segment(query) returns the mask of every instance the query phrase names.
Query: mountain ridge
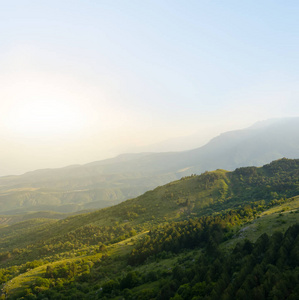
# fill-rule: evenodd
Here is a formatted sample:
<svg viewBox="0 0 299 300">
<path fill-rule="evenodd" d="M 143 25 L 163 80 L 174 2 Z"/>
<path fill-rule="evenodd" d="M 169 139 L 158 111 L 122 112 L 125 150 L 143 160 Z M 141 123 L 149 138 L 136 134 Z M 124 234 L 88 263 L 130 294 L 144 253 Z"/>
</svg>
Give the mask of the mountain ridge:
<svg viewBox="0 0 299 300">
<path fill-rule="evenodd" d="M 83 165 L 76 165 L 55 169 L 45 169 L 28 172 L 22 175 L 5 177 L 0 177 L 0 192 L 1 214 L 12 209 L 8 201 L 10 196 L 16 207 L 26 211 L 31 210 L 44 210 L 46 205 L 59 212 L 71 212 L 86 209 L 105 207 L 139 195 L 146 191 L 171 181 L 193 174 L 197 174 L 219 168 L 229 170 L 248 165 L 260 166 L 273 160 L 284 157 L 293 158 L 299 158 L 299 118 L 273 120 L 259 125 L 255 128 L 250 127 L 246 129 L 223 133 L 202 147 L 182 152 L 142 153 L 133 153 L 123 154 L 116 157 Z M 53 194 L 46 194 L 47 189 Z"/>
</svg>

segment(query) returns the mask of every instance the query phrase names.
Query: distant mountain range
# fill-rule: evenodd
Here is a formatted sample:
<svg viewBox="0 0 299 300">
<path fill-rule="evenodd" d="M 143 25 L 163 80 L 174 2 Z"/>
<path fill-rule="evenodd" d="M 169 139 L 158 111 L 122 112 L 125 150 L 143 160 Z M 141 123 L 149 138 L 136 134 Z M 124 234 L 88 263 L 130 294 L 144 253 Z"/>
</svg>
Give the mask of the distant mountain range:
<svg viewBox="0 0 299 300">
<path fill-rule="evenodd" d="M 0 178 L 0 214 L 13 214 L 21 212 L 49 210 L 61 212 L 72 212 L 87 209 L 100 208 L 112 205 L 134 197 L 165 183 L 193 174 L 197 174 L 219 168 L 229 170 L 244 166 L 260 166 L 269 162 L 283 157 L 292 158 L 299 158 L 299 118 L 289 118 L 260 122 L 246 129 L 228 132 L 221 134 L 202 147 L 188 151 L 178 152 L 152 153 L 124 154 L 114 158 L 95 162 L 84 165 L 77 165 L 56 169 L 48 169 L 33 171 L 17 176 L 6 176 Z"/>
</svg>

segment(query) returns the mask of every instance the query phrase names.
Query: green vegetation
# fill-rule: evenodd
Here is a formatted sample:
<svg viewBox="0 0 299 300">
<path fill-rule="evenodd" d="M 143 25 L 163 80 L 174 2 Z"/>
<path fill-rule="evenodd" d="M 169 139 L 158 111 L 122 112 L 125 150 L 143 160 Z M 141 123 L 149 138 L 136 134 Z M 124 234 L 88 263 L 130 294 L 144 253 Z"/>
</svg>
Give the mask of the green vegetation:
<svg viewBox="0 0 299 300">
<path fill-rule="evenodd" d="M 28 220 L 0 228 L 0 281 L 3 299 L 151 299 L 297 299 L 299 279 L 299 224 L 299 160 L 282 159 L 260 168 L 241 168 L 231 172 L 220 170 L 186 177 L 157 188 L 134 199 L 128 200 L 115 206 L 97 211 L 68 217 L 62 220 L 43 218 Z"/>
<path fill-rule="evenodd" d="M 40 211 L 38 212 L 30 212 L 21 214 L 11 215 L 0 215 L 0 225 L 7 226 L 5 225 L 10 225 L 24 221 L 32 219 L 52 219 L 56 220 L 63 219 L 73 214 L 60 213 L 58 212 L 44 211 Z"/>
</svg>

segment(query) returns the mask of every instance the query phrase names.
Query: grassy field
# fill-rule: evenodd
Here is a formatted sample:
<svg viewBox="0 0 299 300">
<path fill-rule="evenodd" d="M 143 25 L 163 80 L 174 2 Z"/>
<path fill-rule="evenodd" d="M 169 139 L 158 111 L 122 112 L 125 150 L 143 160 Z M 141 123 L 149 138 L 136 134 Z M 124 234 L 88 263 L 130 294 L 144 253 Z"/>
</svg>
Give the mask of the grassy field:
<svg viewBox="0 0 299 300">
<path fill-rule="evenodd" d="M 223 244 L 222 247 L 234 247 L 237 242 L 241 240 L 246 238 L 253 242 L 255 242 L 259 236 L 266 232 L 267 234 L 272 235 L 276 231 L 285 232 L 288 227 L 295 224 L 295 223 L 299 223 L 299 196 L 290 199 L 285 203 L 281 205 L 271 208 L 263 212 L 255 219 L 250 222 L 244 224 L 239 228 L 235 228 L 236 233 L 233 239 Z"/>
</svg>

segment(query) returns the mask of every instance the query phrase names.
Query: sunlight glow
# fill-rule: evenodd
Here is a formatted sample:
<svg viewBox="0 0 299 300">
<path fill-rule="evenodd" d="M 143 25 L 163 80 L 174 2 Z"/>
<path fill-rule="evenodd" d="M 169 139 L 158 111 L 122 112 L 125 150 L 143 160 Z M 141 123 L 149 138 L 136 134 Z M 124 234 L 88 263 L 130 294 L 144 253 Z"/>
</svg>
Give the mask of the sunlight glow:
<svg viewBox="0 0 299 300">
<path fill-rule="evenodd" d="M 30 137 L 45 137 L 70 134 L 74 133 L 83 128 L 83 120 L 78 111 L 76 111 L 69 106 L 65 102 L 49 100 L 36 101 L 30 100 L 32 101 L 25 101 L 8 114 L 6 118 L 6 127 L 15 133 Z"/>
</svg>

